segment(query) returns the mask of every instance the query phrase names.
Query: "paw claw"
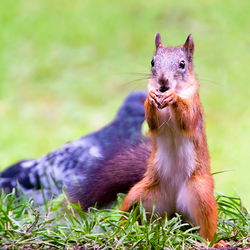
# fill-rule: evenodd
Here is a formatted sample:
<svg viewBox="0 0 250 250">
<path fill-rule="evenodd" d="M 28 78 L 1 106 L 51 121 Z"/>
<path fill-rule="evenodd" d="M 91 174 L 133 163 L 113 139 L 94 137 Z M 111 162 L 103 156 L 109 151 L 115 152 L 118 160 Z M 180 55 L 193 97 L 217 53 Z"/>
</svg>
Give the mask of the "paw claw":
<svg viewBox="0 0 250 250">
<path fill-rule="evenodd" d="M 153 105 L 158 108 L 161 106 L 161 100 L 160 100 L 162 96 L 158 93 L 154 91 L 150 91 L 148 94 L 148 99 L 151 105 Z"/>
<path fill-rule="evenodd" d="M 214 248 L 221 248 L 231 246 L 223 240 L 220 240 L 220 241 L 214 244 L 213 247 Z"/>
<path fill-rule="evenodd" d="M 171 105 L 175 102 L 177 94 L 176 95 L 175 91 L 171 90 L 169 90 L 163 95 L 162 100 L 162 108 L 167 107 L 165 106 L 169 106 Z"/>
<path fill-rule="evenodd" d="M 148 94 L 148 99 L 151 105 L 153 105 L 160 110 L 161 109 L 166 108 L 164 107 L 172 105 L 175 102 L 177 94 L 176 94 L 174 90 L 169 90 L 167 91 L 162 94 L 157 91 L 150 90 Z"/>
</svg>

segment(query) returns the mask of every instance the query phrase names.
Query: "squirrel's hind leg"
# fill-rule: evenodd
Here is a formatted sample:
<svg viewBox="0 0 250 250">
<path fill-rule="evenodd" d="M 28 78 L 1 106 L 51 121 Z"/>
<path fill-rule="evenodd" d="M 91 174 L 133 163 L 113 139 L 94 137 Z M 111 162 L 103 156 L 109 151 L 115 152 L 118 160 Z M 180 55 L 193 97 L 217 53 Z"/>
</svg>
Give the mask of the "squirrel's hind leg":
<svg viewBox="0 0 250 250">
<path fill-rule="evenodd" d="M 143 206 L 145 207 L 146 211 L 152 211 L 153 205 L 155 201 L 156 193 L 156 189 L 154 188 L 149 188 L 148 181 L 145 177 L 144 179 L 143 179 L 132 187 L 125 199 L 122 205 L 121 210 L 122 211 L 127 211 L 131 208 L 133 204 L 137 204 L 138 202 L 142 201 Z"/>
<path fill-rule="evenodd" d="M 144 192 L 145 192 L 143 187 L 140 183 L 142 182 L 140 180 L 140 182 L 133 186 L 124 200 L 121 209 L 121 211 L 125 212 L 129 210 L 132 206 L 133 204 L 137 204 L 142 198 L 144 196 Z"/>
<path fill-rule="evenodd" d="M 177 202 L 177 206 L 180 211 L 184 214 L 186 214 L 189 218 L 196 226 L 200 226 L 200 235 L 205 239 L 211 241 L 212 238 L 217 228 L 217 205 L 213 193 L 213 180 L 211 175 L 201 174 L 197 174 L 190 179 L 183 187 L 180 191 Z"/>
</svg>

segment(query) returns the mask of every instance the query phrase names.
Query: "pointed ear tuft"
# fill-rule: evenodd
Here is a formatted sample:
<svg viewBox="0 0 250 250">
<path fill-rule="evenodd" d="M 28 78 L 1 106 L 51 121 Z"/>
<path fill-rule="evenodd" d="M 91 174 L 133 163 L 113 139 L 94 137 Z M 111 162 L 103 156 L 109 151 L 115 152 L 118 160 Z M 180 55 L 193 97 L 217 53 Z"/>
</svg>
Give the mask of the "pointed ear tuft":
<svg viewBox="0 0 250 250">
<path fill-rule="evenodd" d="M 191 61 L 193 57 L 194 49 L 194 44 L 191 33 L 187 38 L 187 39 L 184 45 L 183 46 L 185 51 L 187 52 L 189 60 Z"/>
<path fill-rule="evenodd" d="M 155 45 L 157 50 L 158 48 L 158 47 L 162 46 L 162 44 L 161 37 L 159 33 L 158 32 L 155 36 Z"/>
</svg>

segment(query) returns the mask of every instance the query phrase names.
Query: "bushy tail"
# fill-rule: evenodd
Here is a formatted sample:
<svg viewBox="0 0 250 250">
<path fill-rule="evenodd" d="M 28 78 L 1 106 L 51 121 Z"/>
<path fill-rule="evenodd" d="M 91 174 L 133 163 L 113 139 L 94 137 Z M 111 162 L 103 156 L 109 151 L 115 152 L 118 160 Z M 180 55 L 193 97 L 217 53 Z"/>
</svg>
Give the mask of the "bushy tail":
<svg viewBox="0 0 250 250">
<path fill-rule="evenodd" d="M 36 175 L 32 174 L 32 178 L 30 174 L 32 167 L 34 171 L 34 169 L 35 164 L 33 160 L 29 159 L 25 160 L 24 160 L 20 161 L 9 167 L 7 169 L 0 173 L 0 189 L 4 189 L 5 193 L 7 193 L 11 192 L 14 188 L 18 188 L 18 184 L 20 184 L 20 187 L 24 190 L 29 190 L 31 191 L 36 189 L 40 189 L 40 183 L 38 175 L 36 179 Z M 33 180 L 30 179 L 33 178 Z"/>
<path fill-rule="evenodd" d="M 52 173 L 48 172 L 48 175 L 46 172 L 46 168 L 43 168 L 43 164 L 39 164 L 40 161 L 43 160 L 46 162 L 46 158 L 42 157 L 41 159 L 31 160 L 33 159 L 28 159 L 20 161 L 7 168 L 7 169 L 0 173 L 0 192 L 3 188 L 5 194 L 11 193 L 14 187 L 17 196 L 21 195 L 25 195 L 26 198 L 32 198 L 36 204 L 44 204 L 45 201 L 49 200 L 53 196 L 58 195 L 61 189 L 59 188 L 57 183 Z M 42 169 L 42 177 L 41 172 L 38 171 Z"/>
</svg>

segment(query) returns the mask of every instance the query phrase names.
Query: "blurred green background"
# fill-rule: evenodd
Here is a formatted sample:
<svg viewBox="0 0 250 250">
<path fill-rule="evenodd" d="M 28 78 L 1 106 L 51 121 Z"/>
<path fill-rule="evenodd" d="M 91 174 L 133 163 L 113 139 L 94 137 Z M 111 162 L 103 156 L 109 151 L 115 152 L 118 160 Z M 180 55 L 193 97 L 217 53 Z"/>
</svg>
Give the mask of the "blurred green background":
<svg viewBox="0 0 250 250">
<path fill-rule="evenodd" d="M 182 45 L 191 32 L 195 43 L 195 69 L 200 85 L 201 98 L 206 115 L 207 133 L 213 172 L 228 169 L 234 169 L 234 171 L 215 175 L 216 189 L 228 195 L 235 195 L 234 186 L 249 208 L 250 198 L 248 194 L 250 187 L 250 152 L 249 148 L 250 136 L 250 80 L 250 1 L 200 1 L 196 0 L 186 1 L 144 1 L 140 0 L 102 1 L 30 0 L 10 0 L 1 2 L 0 13 L 0 118 L 1 122 L 0 145 L 0 169 L 22 158 L 35 158 L 45 154 L 71 140 L 102 127 L 113 118 L 124 97 L 132 90 L 146 88 L 147 82 L 145 74 L 150 74 L 150 63 L 154 50 L 154 34 L 160 32 L 164 45 Z"/>
</svg>

